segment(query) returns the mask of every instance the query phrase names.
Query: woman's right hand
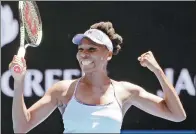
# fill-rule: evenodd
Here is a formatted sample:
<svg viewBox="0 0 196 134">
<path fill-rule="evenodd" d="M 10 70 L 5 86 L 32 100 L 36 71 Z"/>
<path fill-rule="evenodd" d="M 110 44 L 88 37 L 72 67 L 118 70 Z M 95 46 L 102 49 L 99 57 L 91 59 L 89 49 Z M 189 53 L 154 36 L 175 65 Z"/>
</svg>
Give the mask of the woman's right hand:
<svg viewBox="0 0 196 134">
<path fill-rule="evenodd" d="M 16 55 L 14 55 L 13 59 L 9 65 L 9 68 L 14 79 L 14 80 L 18 81 L 22 81 L 24 79 L 26 72 L 26 60 L 22 57 L 20 57 Z"/>
</svg>

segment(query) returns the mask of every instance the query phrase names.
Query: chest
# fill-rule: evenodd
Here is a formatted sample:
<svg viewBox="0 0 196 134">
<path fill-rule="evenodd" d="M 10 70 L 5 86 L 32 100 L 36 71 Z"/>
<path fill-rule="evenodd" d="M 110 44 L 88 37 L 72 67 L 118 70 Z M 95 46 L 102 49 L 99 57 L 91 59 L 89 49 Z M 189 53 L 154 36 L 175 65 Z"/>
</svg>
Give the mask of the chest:
<svg viewBox="0 0 196 134">
<path fill-rule="evenodd" d="M 103 91 L 99 91 L 99 89 L 98 89 L 94 91 L 90 90 L 86 88 L 78 88 L 78 89 L 75 94 L 75 98 L 79 101 L 85 104 L 94 105 L 103 105 L 108 104 L 112 102 L 113 102 L 114 98 L 114 90 L 111 88 L 106 89 L 108 90 Z"/>
<path fill-rule="evenodd" d="M 63 121 L 65 126 L 68 131 L 71 131 L 73 128 L 73 130 L 77 128 L 78 131 L 82 132 L 86 131 L 91 132 L 95 131 L 96 132 L 100 130 L 103 130 L 107 132 L 113 130 L 108 128 L 108 123 L 114 129 L 120 129 L 121 127 L 123 116 L 122 118 L 122 113 L 118 105 L 115 103 L 110 104 L 106 106 L 90 106 L 83 104 L 80 103 L 73 99 L 72 99 L 63 114 Z M 74 129 L 73 127 L 74 125 Z"/>
</svg>

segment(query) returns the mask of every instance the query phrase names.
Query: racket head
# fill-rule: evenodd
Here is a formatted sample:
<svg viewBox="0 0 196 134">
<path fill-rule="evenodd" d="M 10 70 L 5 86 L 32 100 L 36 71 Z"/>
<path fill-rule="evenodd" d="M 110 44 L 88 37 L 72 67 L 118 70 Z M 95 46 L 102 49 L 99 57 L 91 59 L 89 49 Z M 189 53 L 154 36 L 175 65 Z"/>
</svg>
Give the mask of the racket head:
<svg viewBox="0 0 196 134">
<path fill-rule="evenodd" d="M 25 35 L 23 40 L 26 40 L 28 44 L 29 45 L 35 47 L 39 46 L 41 42 L 42 38 L 42 22 L 38 7 L 35 1 L 19 1 L 19 11 L 21 23 L 21 30 L 24 30 L 20 32 L 25 34 L 23 35 Z"/>
</svg>

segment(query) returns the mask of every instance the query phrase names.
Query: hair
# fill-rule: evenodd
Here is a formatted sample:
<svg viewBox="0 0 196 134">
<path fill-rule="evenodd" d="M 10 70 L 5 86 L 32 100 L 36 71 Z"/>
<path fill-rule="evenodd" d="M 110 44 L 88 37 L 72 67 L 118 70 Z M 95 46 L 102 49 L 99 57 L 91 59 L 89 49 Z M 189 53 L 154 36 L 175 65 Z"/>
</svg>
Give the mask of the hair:
<svg viewBox="0 0 196 134">
<path fill-rule="evenodd" d="M 106 34 L 110 39 L 112 41 L 113 47 L 113 55 L 117 55 L 121 49 L 122 43 L 123 43 L 123 39 L 120 35 L 116 33 L 113 27 L 113 24 L 110 22 L 98 22 L 100 23 L 96 23 L 90 26 L 91 29 L 96 29 L 100 30 Z"/>
</svg>

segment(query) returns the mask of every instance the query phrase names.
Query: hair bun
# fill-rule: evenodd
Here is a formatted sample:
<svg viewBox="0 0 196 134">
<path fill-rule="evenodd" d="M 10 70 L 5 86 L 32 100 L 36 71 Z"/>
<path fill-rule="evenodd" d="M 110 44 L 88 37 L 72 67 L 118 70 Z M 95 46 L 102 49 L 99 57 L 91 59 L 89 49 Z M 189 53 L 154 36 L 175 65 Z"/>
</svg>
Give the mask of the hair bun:
<svg viewBox="0 0 196 134">
<path fill-rule="evenodd" d="M 112 42 L 114 50 L 113 48 L 113 54 L 116 55 L 118 54 L 121 49 L 121 46 L 119 46 L 123 43 L 123 39 L 119 34 L 115 33 L 115 31 L 113 27 L 113 24 L 110 22 L 101 22 L 93 24 L 90 28 L 94 29 L 98 29 L 102 31 L 103 32 L 108 35 L 108 36 Z"/>
</svg>

